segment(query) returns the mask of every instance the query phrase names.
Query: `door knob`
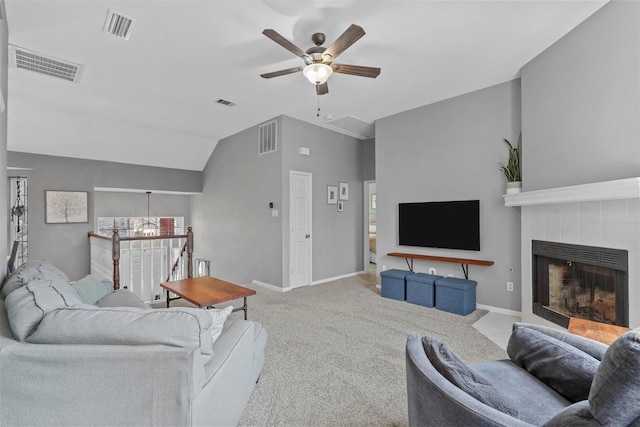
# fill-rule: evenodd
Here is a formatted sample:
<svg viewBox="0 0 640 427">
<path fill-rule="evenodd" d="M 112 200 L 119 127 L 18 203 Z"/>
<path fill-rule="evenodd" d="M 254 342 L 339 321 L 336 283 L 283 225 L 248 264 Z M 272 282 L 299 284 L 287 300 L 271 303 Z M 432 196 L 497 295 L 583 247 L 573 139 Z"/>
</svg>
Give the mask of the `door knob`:
<svg viewBox="0 0 640 427">
<path fill-rule="evenodd" d="M 305 237 L 306 238 L 310 238 L 310 234 L 306 234 Z"/>
</svg>

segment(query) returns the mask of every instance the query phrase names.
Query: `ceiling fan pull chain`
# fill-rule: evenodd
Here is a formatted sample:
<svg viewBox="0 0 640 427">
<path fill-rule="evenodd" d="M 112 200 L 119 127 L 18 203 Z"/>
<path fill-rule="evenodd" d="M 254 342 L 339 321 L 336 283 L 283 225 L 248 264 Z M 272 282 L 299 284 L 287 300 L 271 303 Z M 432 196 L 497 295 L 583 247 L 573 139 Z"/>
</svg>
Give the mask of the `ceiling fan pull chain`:
<svg viewBox="0 0 640 427">
<path fill-rule="evenodd" d="M 320 117 L 320 97 L 318 93 L 317 96 L 317 117 Z"/>
</svg>

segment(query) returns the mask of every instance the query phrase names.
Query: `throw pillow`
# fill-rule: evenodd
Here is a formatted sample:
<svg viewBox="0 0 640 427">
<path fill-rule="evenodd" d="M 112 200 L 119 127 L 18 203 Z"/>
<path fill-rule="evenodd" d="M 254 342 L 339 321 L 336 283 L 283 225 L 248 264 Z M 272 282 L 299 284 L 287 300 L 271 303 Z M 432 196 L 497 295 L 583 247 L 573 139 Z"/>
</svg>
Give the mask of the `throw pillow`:
<svg viewBox="0 0 640 427">
<path fill-rule="evenodd" d="M 518 411 L 513 402 L 497 388 L 479 374 L 475 373 L 460 360 L 457 355 L 453 352 L 443 343 L 432 337 L 422 337 L 423 347 L 428 358 L 436 370 L 449 381 L 466 393 L 483 403 L 495 409 L 512 416 L 517 417 Z"/>
<path fill-rule="evenodd" d="M 17 288 L 8 295 L 5 300 L 5 304 L 7 315 L 11 329 L 15 338 L 19 341 L 23 341 L 29 337 L 38 326 L 45 315 L 50 312 L 63 307 L 67 307 L 65 300 L 59 291 L 52 285 L 50 280 L 33 280 L 26 285 Z"/>
<path fill-rule="evenodd" d="M 86 304 L 94 305 L 94 304 L 108 293 L 107 289 L 101 281 L 95 277 L 90 275 L 88 275 L 74 283 L 70 284 L 76 290 L 82 301 Z"/>
<path fill-rule="evenodd" d="M 136 307 L 145 309 L 152 308 L 145 303 L 136 295 L 128 289 L 118 289 L 106 295 L 98 300 L 95 305 L 99 307 Z"/>
<path fill-rule="evenodd" d="M 211 318 L 204 309 L 185 307 L 158 309 L 143 309 L 135 307 L 108 307 L 104 308 L 82 304 L 67 308 L 61 308 L 47 313 L 42 319 L 36 330 L 27 338 L 27 342 L 41 344 L 119 345 L 166 345 L 186 348 L 199 349 L 202 355 L 210 357 L 213 353 L 210 330 Z"/>
<path fill-rule="evenodd" d="M 68 285 L 69 281 L 65 273 L 60 270 L 47 261 L 39 260 L 29 261 L 22 265 L 5 280 L 2 287 L 2 292 L 5 297 L 16 289 L 25 285 L 33 280 L 50 280 L 56 284 L 64 283 Z"/>
<path fill-rule="evenodd" d="M 207 311 L 212 319 L 212 323 L 210 331 L 212 339 L 213 344 L 221 334 L 223 329 L 224 323 L 227 318 L 231 313 L 233 309 L 233 306 L 228 306 L 222 309 L 208 309 Z"/>
<path fill-rule="evenodd" d="M 571 345 L 533 329 L 526 327 L 515 327 L 508 343 L 507 352 L 512 361 L 555 390 L 560 394 L 573 403 L 587 399 L 592 381 L 600 362 L 589 354 Z"/>
<path fill-rule="evenodd" d="M 640 406 L 638 402 L 638 396 L 640 396 L 640 327 L 624 334 L 611 344 L 605 355 L 595 376 L 589 395 L 589 402 L 592 414 L 602 425 L 614 425 L 618 426 L 637 425 L 640 421 Z"/>
</svg>

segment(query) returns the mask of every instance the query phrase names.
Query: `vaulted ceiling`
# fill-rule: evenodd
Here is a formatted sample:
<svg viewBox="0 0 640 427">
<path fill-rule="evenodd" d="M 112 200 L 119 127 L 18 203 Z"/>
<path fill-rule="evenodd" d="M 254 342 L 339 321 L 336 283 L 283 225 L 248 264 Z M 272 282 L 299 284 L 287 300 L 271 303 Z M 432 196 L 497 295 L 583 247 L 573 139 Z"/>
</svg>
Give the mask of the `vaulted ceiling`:
<svg viewBox="0 0 640 427">
<path fill-rule="evenodd" d="M 79 81 L 75 83 L 9 65 L 7 102 L 8 114 L 8 150 L 194 170 L 202 170 L 219 140 L 282 114 L 335 130 L 363 134 L 379 118 L 514 79 L 522 66 L 604 5 L 607 1 L 389 1 L 191 0 L 138 0 L 116 1 L 90 0 L 5 0 L 10 45 L 83 66 Z M 259 74 L 302 65 L 302 60 L 261 34 L 264 29 L 272 28 L 304 50 L 312 46 L 311 35 L 316 32 L 326 33 L 326 47 L 353 23 L 362 26 L 367 34 L 343 53 L 337 62 L 382 68 L 380 76 L 374 79 L 334 73 L 329 82 L 329 94 L 319 96 L 301 72 L 266 80 Z M 109 9 L 134 19 L 128 41 L 102 31 Z M 225 106 L 217 100 L 231 101 L 234 106 Z"/>
</svg>

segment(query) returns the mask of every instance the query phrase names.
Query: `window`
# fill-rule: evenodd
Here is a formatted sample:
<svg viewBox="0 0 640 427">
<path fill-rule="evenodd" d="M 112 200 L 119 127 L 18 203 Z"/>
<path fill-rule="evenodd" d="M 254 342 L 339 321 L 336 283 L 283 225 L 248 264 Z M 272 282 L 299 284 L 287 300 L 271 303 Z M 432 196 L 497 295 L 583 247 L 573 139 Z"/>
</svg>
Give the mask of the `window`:
<svg viewBox="0 0 640 427">
<path fill-rule="evenodd" d="M 113 233 L 114 227 L 118 229 L 120 237 L 135 237 L 162 236 L 181 235 L 185 233 L 184 224 L 184 217 L 99 217 L 97 222 L 96 231 L 97 234 L 111 237 Z"/>
</svg>

